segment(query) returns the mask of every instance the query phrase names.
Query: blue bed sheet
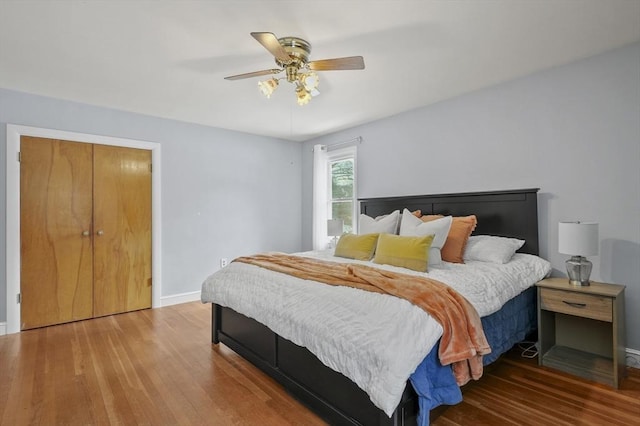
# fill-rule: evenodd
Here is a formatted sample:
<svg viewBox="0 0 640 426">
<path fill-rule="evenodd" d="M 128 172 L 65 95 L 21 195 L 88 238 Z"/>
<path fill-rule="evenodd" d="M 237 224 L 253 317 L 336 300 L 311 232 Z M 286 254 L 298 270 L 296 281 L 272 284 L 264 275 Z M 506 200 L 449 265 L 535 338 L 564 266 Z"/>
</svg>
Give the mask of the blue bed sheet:
<svg viewBox="0 0 640 426">
<path fill-rule="evenodd" d="M 485 335 L 493 352 L 483 357 L 483 364 L 487 365 L 495 361 L 499 356 L 524 339 L 527 334 L 534 330 L 537 326 L 536 293 L 534 288 L 529 288 L 505 304 L 501 310 L 481 319 Z M 429 413 L 431 409 L 444 404 L 453 405 L 462 401 L 462 395 L 460 387 L 456 383 L 451 367 L 441 365 L 438 358 L 439 343 L 437 344 L 417 368 L 410 378 L 411 383 L 419 397 L 419 407 L 418 426 L 429 426 Z"/>
</svg>

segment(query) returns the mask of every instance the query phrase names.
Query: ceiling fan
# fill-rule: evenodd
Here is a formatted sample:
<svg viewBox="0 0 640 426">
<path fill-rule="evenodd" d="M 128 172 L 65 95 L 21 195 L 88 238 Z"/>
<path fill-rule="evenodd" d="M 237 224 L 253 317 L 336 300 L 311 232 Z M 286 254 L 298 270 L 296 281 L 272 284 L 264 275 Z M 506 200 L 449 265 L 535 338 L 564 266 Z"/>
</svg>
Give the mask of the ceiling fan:
<svg viewBox="0 0 640 426">
<path fill-rule="evenodd" d="M 251 35 L 273 55 L 279 68 L 269 69 L 224 77 L 228 80 L 237 80 L 261 76 L 278 74 L 285 71 L 287 81 L 296 85 L 296 93 L 298 105 L 306 105 L 312 97 L 320 94 L 317 90 L 319 79 L 315 71 L 343 70 L 360 70 L 365 68 L 363 56 L 356 56 L 309 61 L 309 55 L 311 51 L 311 44 L 305 40 L 297 37 L 287 37 L 277 38 L 272 32 L 252 32 Z M 277 88 L 280 80 L 286 77 L 277 78 L 273 77 L 267 80 L 258 82 L 261 91 L 268 99 Z"/>
</svg>

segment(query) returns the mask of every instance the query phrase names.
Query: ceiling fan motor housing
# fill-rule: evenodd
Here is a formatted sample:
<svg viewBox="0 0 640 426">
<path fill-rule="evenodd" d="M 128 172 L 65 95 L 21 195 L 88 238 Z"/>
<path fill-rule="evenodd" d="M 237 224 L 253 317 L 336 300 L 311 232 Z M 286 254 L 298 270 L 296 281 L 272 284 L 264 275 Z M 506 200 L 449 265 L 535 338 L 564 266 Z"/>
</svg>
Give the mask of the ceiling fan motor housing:
<svg viewBox="0 0 640 426">
<path fill-rule="evenodd" d="M 292 60 L 290 63 L 286 64 L 276 58 L 275 61 L 279 66 L 285 69 L 287 77 L 287 81 L 292 82 L 297 80 L 298 71 L 307 64 L 311 50 L 311 44 L 305 40 L 297 37 L 283 37 L 278 39 L 279 42 Z"/>
</svg>

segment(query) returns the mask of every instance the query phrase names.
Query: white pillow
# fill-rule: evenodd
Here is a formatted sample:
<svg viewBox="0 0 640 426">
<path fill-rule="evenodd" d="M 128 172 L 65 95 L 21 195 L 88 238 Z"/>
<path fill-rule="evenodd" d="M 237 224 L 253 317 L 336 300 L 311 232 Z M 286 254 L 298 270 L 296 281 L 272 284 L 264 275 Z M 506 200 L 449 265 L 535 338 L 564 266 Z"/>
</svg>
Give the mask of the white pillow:
<svg viewBox="0 0 640 426">
<path fill-rule="evenodd" d="M 364 214 L 360 214 L 359 221 L 358 234 L 362 235 L 363 234 L 382 233 L 397 234 L 397 229 L 400 216 L 399 210 L 396 210 L 387 215 L 379 216 L 374 219 Z"/>
<path fill-rule="evenodd" d="M 442 263 L 441 253 L 441 249 L 445 243 L 452 223 L 452 216 L 448 216 L 428 222 L 424 222 L 415 216 L 408 210 L 404 208 L 400 228 L 400 236 L 416 236 L 435 235 L 429 251 L 429 257 L 428 261 L 429 265 L 437 265 Z"/>
<path fill-rule="evenodd" d="M 478 261 L 503 264 L 509 262 L 517 250 L 524 245 L 525 241 L 513 238 L 485 235 L 469 236 L 463 257 L 465 261 Z"/>
</svg>

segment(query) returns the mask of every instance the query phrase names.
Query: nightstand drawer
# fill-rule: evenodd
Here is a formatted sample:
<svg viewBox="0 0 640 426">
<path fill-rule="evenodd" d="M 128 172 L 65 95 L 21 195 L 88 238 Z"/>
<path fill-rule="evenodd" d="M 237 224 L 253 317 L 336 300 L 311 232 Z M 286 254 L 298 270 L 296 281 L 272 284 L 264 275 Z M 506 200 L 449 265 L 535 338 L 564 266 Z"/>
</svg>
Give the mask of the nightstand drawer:
<svg viewBox="0 0 640 426">
<path fill-rule="evenodd" d="M 589 294 L 585 294 L 569 291 L 541 288 L 540 299 L 541 304 L 540 308 L 545 310 L 568 314 L 603 321 L 612 322 L 612 298 Z"/>
</svg>

